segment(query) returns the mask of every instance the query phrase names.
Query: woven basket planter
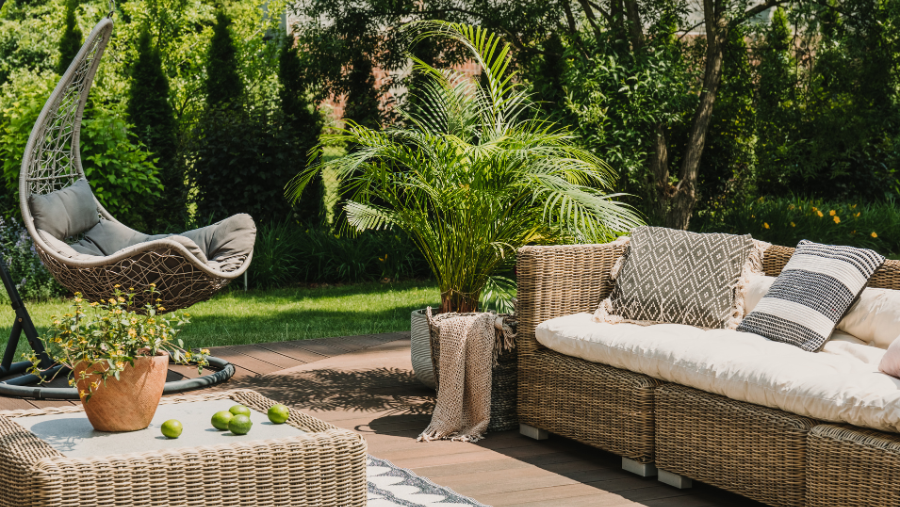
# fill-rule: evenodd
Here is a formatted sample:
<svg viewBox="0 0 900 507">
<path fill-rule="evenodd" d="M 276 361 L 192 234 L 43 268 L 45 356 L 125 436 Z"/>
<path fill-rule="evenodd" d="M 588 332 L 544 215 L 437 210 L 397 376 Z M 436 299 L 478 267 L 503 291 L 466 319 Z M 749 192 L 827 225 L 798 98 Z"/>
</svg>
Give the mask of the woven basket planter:
<svg viewBox="0 0 900 507">
<path fill-rule="evenodd" d="M 501 352 L 492 370 L 491 401 L 491 413 L 488 432 L 496 432 L 517 429 L 519 424 L 517 412 L 518 388 L 518 358 L 516 349 Z M 439 390 L 439 377 L 440 349 L 439 328 L 430 325 L 430 338 L 431 358 L 435 388 Z M 514 316 L 508 315 L 499 315 L 515 332 L 517 323 Z"/>
</svg>

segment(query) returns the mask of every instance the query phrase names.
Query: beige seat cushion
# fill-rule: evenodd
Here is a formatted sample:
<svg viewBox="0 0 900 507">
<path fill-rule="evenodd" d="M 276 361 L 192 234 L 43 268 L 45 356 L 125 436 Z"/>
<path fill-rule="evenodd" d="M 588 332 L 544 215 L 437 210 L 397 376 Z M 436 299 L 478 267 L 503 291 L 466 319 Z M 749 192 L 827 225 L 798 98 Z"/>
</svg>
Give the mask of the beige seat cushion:
<svg viewBox="0 0 900 507">
<path fill-rule="evenodd" d="M 887 431 L 900 432 L 900 380 L 879 372 L 878 365 L 885 351 L 838 331 L 819 353 L 811 353 L 790 345 L 768 340 L 758 335 L 730 330 L 704 330 L 686 325 L 664 324 L 649 326 L 595 323 L 589 314 L 577 314 L 545 321 L 536 328 L 536 338 L 541 344 L 560 353 L 641 373 L 665 381 L 673 382 L 742 401 L 778 409 L 824 421 L 840 422 Z"/>
</svg>

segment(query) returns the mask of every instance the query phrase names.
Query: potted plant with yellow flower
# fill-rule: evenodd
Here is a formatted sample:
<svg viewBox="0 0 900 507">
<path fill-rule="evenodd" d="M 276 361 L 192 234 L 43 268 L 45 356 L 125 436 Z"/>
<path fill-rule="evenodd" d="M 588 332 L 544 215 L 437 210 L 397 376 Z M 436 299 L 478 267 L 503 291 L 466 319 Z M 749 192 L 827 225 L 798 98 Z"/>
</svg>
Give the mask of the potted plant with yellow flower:
<svg viewBox="0 0 900 507">
<path fill-rule="evenodd" d="M 34 363 L 30 371 L 45 380 L 51 369 L 68 372 L 70 385 L 77 387 L 90 423 L 96 430 L 116 432 L 141 430 L 149 426 L 163 392 L 170 358 L 179 364 L 195 363 L 200 371 L 207 365 L 207 349 L 196 353 L 186 350 L 178 336 L 182 327 L 190 322 L 188 314 L 177 313 L 166 315 L 160 299 L 139 309 L 134 307 L 134 288 L 123 293 L 116 285 L 114 296 L 105 301 L 85 303 L 79 292 L 75 294 L 73 311 L 60 317 L 54 317 L 49 330 L 41 339 L 54 366 L 41 370 L 36 354 L 25 355 Z M 155 285 L 151 284 L 149 292 L 155 294 Z"/>
</svg>

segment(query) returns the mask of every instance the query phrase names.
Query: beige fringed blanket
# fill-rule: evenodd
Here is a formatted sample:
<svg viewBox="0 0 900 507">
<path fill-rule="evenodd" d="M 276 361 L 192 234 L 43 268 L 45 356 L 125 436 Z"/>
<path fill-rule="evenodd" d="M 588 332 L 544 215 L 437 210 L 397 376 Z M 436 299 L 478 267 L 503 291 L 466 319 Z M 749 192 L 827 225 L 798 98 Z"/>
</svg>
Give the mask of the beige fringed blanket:
<svg viewBox="0 0 900 507">
<path fill-rule="evenodd" d="M 426 313 L 431 324 L 439 328 L 440 353 L 439 364 L 439 389 L 431 423 L 419 437 L 418 441 L 427 441 L 447 439 L 457 441 L 476 442 L 484 438 L 490 419 L 491 406 L 492 368 L 501 349 L 507 350 L 513 347 L 515 336 L 496 314 L 489 313 L 467 314 L 445 314 L 432 318 L 430 306 Z M 495 339 L 499 333 L 500 340 Z"/>
</svg>

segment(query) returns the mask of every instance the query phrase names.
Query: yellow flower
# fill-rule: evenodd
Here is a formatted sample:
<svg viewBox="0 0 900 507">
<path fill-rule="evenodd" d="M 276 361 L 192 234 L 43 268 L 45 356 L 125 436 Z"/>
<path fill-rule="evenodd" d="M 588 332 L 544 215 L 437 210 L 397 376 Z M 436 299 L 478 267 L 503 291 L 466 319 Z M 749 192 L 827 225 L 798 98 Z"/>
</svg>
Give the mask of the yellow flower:
<svg viewBox="0 0 900 507">
<path fill-rule="evenodd" d="M 131 287 L 127 290 L 132 291 L 135 289 L 132 287 Z"/>
<path fill-rule="evenodd" d="M 120 369 L 123 369 L 124 367 L 124 362 L 120 361 L 116 362 L 116 367 Z"/>
<path fill-rule="evenodd" d="M 79 393 L 80 398 L 83 398 L 87 396 L 87 394 L 84 390 L 80 390 Z"/>
<path fill-rule="evenodd" d="M 792 222 L 790 223 L 791 227 L 795 227 L 796 226 L 794 222 Z"/>
<path fill-rule="evenodd" d="M 125 302 L 125 299 L 122 297 L 118 297 L 118 301 L 121 302 Z"/>
<path fill-rule="evenodd" d="M 210 353 L 209 349 L 204 349 L 206 348 L 202 349 L 201 348 L 201 353 L 205 355 L 208 355 Z"/>
<path fill-rule="evenodd" d="M 765 229 L 769 229 L 771 227 L 766 223 L 764 223 L 763 226 Z"/>
<path fill-rule="evenodd" d="M 90 306 L 95 307 L 99 305 L 100 304 L 96 302 L 92 302 L 91 301 Z"/>
<path fill-rule="evenodd" d="M 790 204 L 788 207 L 788 210 L 792 210 L 795 209 L 795 205 L 794 204 Z"/>
<path fill-rule="evenodd" d="M 851 235 L 855 235 L 856 233 L 856 232 L 854 229 L 852 232 L 851 230 Z"/>
<path fill-rule="evenodd" d="M 878 236 L 876 232 L 872 232 L 871 235 L 872 238 L 877 238 Z"/>
<path fill-rule="evenodd" d="M 812 208 L 811 206 L 811 210 L 814 212 L 818 211 L 817 207 L 813 206 Z"/>
<path fill-rule="evenodd" d="M 822 212 L 817 210 L 816 212 L 819 217 L 822 218 L 824 216 Z"/>
<path fill-rule="evenodd" d="M 854 209 L 858 206 L 856 204 L 855 204 L 850 207 Z"/>
<path fill-rule="evenodd" d="M 118 288 L 122 286 L 120 284 L 116 284 L 115 283 L 114 288 Z"/>
<path fill-rule="evenodd" d="M 151 283 L 149 286 L 152 288 L 155 288 L 156 286 L 156 284 L 155 283 Z"/>
<path fill-rule="evenodd" d="M 835 210 L 831 210 L 829 213 L 830 216 L 834 216 L 836 215 L 836 211 Z"/>
<path fill-rule="evenodd" d="M 110 304 L 114 304 L 116 303 L 115 299 L 111 298 L 108 300 Z"/>
<path fill-rule="evenodd" d="M 165 311 L 165 308 L 161 306 L 159 306 L 158 309 L 160 311 Z"/>
<path fill-rule="evenodd" d="M 834 216 L 834 222 L 837 224 L 841 223 L 840 222 L 840 220 L 839 216 Z"/>
<path fill-rule="evenodd" d="M 133 328 L 129 328 L 128 333 L 129 337 L 133 338 L 136 337 L 137 334 L 135 329 Z"/>
<path fill-rule="evenodd" d="M 857 212 L 854 216 L 856 218 L 858 218 L 860 216 L 861 212 Z"/>
</svg>

